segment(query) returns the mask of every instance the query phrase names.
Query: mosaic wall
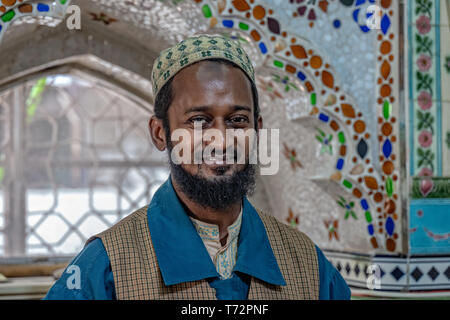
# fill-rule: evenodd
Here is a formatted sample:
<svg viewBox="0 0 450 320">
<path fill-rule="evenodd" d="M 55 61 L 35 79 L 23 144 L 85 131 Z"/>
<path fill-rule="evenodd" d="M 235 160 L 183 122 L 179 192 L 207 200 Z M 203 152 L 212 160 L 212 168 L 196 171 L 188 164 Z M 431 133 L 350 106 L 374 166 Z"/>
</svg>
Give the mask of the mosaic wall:
<svg viewBox="0 0 450 320">
<path fill-rule="evenodd" d="M 378 29 L 367 28 L 367 18 L 370 14 L 369 6 L 376 1 L 320 1 L 314 2 L 288 1 L 249 1 L 215 2 L 197 1 L 213 30 L 232 33 L 236 32 L 259 56 L 255 62 L 259 75 L 259 86 L 266 99 L 262 99 L 264 120 L 269 127 L 282 128 L 283 150 L 287 162 L 282 163 L 281 172 L 275 177 L 268 177 L 269 185 L 283 185 L 283 196 L 275 196 L 272 207 L 276 216 L 306 232 L 323 247 L 338 250 L 346 249 L 365 252 L 377 250 L 392 252 L 402 252 L 400 208 L 398 189 L 398 88 L 396 52 L 397 8 L 389 1 L 381 1 L 378 6 L 381 17 Z M 285 108 L 283 118 L 273 110 L 281 111 Z M 313 201 L 311 194 L 318 195 Z"/>
<path fill-rule="evenodd" d="M 198 12 L 196 17 L 209 27 L 209 32 L 220 32 L 243 42 L 252 54 L 258 75 L 258 84 L 262 97 L 261 101 L 266 126 L 282 128 L 282 166 L 279 175 L 265 179 L 265 186 L 284 186 L 270 200 L 273 213 L 280 219 L 306 232 L 323 248 L 361 252 L 402 252 L 401 204 L 399 200 L 398 113 L 398 67 L 396 37 L 398 33 L 398 7 L 391 1 L 256 1 L 252 0 L 218 1 L 200 1 L 195 1 Z M 22 13 L 28 1 L 6 1 L 2 18 L 4 28 Z M 92 17 L 109 27 L 123 18 L 105 11 L 96 13 Z M 115 1 L 116 8 L 147 6 L 149 1 L 129 2 Z M 44 1 L 28 9 L 28 13 L 38 15 L 45 6 Z M 184 6 L 185 1 L 168 2 L 168 7 Z M 368 21 L 378 16 L 380 21 L 370 28 Z M 67 2 L 53 2 L 53 6 L 67 6 Z M 205 32 L 200 25 L 191 32 Z M 369 10 L 372 5 L 377 5 L 377 11 Z M 186 11 L 186 15 L 193 16 L 192 11 Z"/>
<path fill-rule="evenodd" d="M 158 20 L 173 17 L 179 20 L 181 16 L 170 14 L 176 8 L 192 22 L 180 21 L 179 37 L 202 32 L 220 33 L 242 42 L 253 58 L 266 126 L 281 128 L 281 166 L 279 175 L 262 179 L 267 194 L 273 194 L 269 200 L 273 213 L 281 220 L 307 233 L 324 249 L 369 253 L 406 253 L 405 233 L 415 229 L 412 217 L 408 226 L 402 225 L 406 212 L 414 207 L 402 208 L 400 194 L 406 194 L 399 181 L 401 172 L 400 151 L 405 147 L 400 138 L 400 129 L 404 116 L 400 109 L 400 44 L 403 40 L 400 33 L 400 23 L 403 18 L 408 25 L 408 101 L 408 134 L 406 138 L 411 150 L 408 157 L 409 175 L 414 176 L 409 192 L 413 199 L 448 198 L 448 183 L 450 151 L 449 99 L 443 84 L 448 83 L 450 68 L 448 16 L 448 2 L 436 0 L 417 0 L 405 9 L 407 17 L 402 16 L 398 2 L 387 0 L 332 0 L 310 1 L 253 0 L 137 1 L 98 1 L 106 10 L 90 13 L 91 19 L 109 28 L 117 24 L 130 22 L 151 29 L 151 23 L 146 14 L 158 6 Z M 71 1 L 2 1 L 0 8 L 0 40 L 10 24 L 26 15 L 60 17 Z M 444 234 L 429 227 L 432 234 Z M 271 187 L 283 192 L 271 192 Z"/>
</svg>

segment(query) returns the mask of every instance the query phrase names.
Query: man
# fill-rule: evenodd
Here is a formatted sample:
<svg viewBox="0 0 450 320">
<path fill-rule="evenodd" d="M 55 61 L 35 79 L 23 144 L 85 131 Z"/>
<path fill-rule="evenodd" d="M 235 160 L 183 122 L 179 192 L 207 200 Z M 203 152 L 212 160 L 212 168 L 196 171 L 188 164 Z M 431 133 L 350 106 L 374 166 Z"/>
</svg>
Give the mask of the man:
<svg viewBox="0 0 450 320">
<path fill-rule="evenodd" d="M 248 161 L 251 145 L 248 139 L 241 140 L 195 139 L 196 130 L 215 130 L 224 134 L 229 129 L 239 129 L 243 132 L 262 128 L 253 68 L 247 55 L 238 43 L 223 37 L 202 35 L 190 38 L 162 52 L 154 64 L 152 78 L 155 100 L 155 115 L 148 121 L 152 140 L 158 149 L 169 151 L 170 177 L 157 191 L 149 205 L 133 213 L 109 229 L 92 238 L 68 267 L 76 266 L 81 278 L 77 287 L 71 283 L 72 272 L 65 272 L 47 294 L 46 299 L 348 299 L 351 291 L 339 273 L 306 235 L 279 222 L 273 217 L 254 208 L 246 198 L 254 189 L 256 166 Z M 203 149 L 215 145 L 214 154 L 207 157 L 200 153 L 201 162 L 178 161 L 175 148 L 184 147 L 178 156 L 194 159 Z M 237 160 L 236 150 L 243 150 L 246 161 L 236 163 L 216 154 L 226 154 L 230 147 L 236 147 L 231 160 Z M 171 139 L 181 130 L 184 134 L 181 139 Z"/>
</svg>

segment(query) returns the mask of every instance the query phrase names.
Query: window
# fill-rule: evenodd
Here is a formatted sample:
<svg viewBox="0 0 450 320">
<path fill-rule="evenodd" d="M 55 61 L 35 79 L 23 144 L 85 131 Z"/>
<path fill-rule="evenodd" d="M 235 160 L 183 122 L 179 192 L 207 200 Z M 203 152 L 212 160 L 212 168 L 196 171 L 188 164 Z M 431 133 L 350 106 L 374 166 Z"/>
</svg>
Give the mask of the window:
<svg viewBox="0 0 450 320">
<path fill-rule="evenodd" d="M 166 155 L 155 148 L 151 142 L 147 127 L 151 115 L 150 106 L 146 106 L 121 93 L 120 89 L 92 77 L 77 75 L 59 74 L 23 83 L 0 93 L 0 256 L 59 256 L 72 255 L 80 251 L 88 237 L 104 230 L 135 210 L 149 203 L 154 192 L 168 176 Z"/>
</svg>

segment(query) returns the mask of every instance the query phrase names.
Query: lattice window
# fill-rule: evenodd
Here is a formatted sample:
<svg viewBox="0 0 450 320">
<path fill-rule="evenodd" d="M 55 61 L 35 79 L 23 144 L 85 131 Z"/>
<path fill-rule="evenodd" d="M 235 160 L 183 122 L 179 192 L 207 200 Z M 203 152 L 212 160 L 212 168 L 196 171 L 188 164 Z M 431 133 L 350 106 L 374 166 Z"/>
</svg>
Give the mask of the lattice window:
<svg viewBox="0 0 450 320">
<path fill-rule="evenodd" d="M 136 209 L 147 204 L 158 187 L 168 176 L 166 155 L 155 149 L 150 140 L 147 127 L 150 115 L 149 106 L 144 106 L 125 95 L 119 94 L 120 90 L 93 78 L 70 75 L 55 75 L 24 83 L 0 93 L 0 254 L 4 256 L 39 255 L 49 256 L 60 255 L 72 255 L 80 250 L 89 237 L 105 229 Z"/>
</svg>

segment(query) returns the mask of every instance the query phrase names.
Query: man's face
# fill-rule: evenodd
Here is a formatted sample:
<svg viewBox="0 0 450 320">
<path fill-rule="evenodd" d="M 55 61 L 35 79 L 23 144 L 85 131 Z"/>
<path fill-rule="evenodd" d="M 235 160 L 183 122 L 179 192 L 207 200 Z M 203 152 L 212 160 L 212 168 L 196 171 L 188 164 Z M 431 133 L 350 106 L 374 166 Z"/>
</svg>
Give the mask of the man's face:
<svg viewBox="0 0 450 320">
<path fill-rule="evenodd" d="M 168 143 L 169 150 L 178 143 L 183 143 L 183 150 L 190 150 L 192 162 L 180 164 L 186 173 L 210 180 L 218 180 L 225 179 L 244 169 L 246 164 L 236 164 L 237 159 L 231 163 L 226 163 L 225 157 L 227 149 L 233 144 L 235 150 L 243 150 L 247 164 L 249 150 L 248 139 L 226 139 L 226 129 L 241 129 L 245 131 L 255 129 L 255 121 L 259 120 L 254 118 L 254 106 L 250 82 L 241 70 L 227 64 L 208 61 L 202 61 L 182 69 L 174 78 L 172 84 L 173 101 L 168 110 L 168 115 L 170 130 L 172 132 L 177 129 L 186 129 L 190 134 L 190 140 Z M 194 164 L 195 152 L 204 150 L 209 145 L 216 150 L 222 149 L 223 163 L 218 163 L 208 159 L 209 164 L 205 163 L 206 158 L 202 158 L 202 164 Z M 224 141 L 203 139 L 194 141 L 194 126 L 201 127 L 203 136 L 213 132 L 211 129 L 215 129 L 221 132 Z"/>
<path fill-rule="evenodd" d="M 204 207 L 222 211 L 226 211 L 230 206 L 239 202 L 244 196 L 253 193 L 255 183 L 256 162 L 251 162 L 250 151 L 250 141 L 247 137 L 242 138 L 246 133 L 254 133 L 253 147 L 257 137 L 254 130 L 262 127 L 262 118 L 254 119 L 254 106 L 251 85 L 243 71 L 230 65 L 211 61 L 203 61 L 185 68 L 176 75 L 172 82 L 172 102 L 168 110 L 168 124 L 164 124 L 162 120 L 153 116 L 149 123 L 150 131 L 153 141 L 159 150 L 168 149 L 172 180 L 181 191 L 192 201 Z M 174 160 L 172 151 L 181 150 L 183 159 L 186 151 L 190 156 L 191 161 L 182 161 L 179 165 L 178 158 Z M 226 136 L 229 129 L 241 129 L 241 138 L 232 135 L 231 139 Z M 213 137 L 219 132 L 223 139 L 205 139 L 214 130 Z M 183 132 L 183 138 L 171 140 L 171 135 L 177 132 Z M 195 139 L 199 132 L 201 127 L 200 139 Z M 229 153 L 230 147 L 236 151 Z M 220 152 L 222 157 L 217 157 Z"/>
</svg>

